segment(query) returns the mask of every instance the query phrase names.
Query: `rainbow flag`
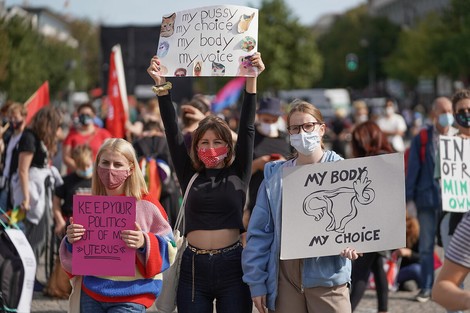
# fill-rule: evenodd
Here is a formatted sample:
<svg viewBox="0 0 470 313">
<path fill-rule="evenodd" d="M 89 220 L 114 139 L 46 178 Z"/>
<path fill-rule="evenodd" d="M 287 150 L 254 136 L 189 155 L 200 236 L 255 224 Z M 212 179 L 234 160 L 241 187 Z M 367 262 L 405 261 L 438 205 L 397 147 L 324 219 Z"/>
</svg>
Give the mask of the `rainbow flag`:
<svg viewBox="0 0 470 313">
<path fill-rule="evenodd" d="M 211 110 L 215 113 L 217 113 L 221 111 L 225 108 L 235 103 L 239 99 L 240 94 L 244 87 L 246 79 L 245 77 L 236 77 L 228 82 L 216 95 L 213 101 L 211 106 Z"/>
</svg>

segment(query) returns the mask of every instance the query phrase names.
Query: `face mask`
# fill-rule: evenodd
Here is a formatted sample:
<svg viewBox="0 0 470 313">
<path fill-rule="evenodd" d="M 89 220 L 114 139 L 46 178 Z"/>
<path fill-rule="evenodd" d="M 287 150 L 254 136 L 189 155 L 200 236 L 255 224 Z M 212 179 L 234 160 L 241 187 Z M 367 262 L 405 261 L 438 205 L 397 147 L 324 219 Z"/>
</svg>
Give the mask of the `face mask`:
<svg viewBox="0 0 470 313">
<path fill-rule="evenodd" d="M 445 128 L 452 125 L 454 121 L 454 118 L 452 114 L 448 113 L 443 113 L 438 116 L 438 122 L 441 127 Z"/>
<path fill-rule="evenodd" d="M 93 170 L 93 166 L 91 166 L 83 170 L 77 169 L 76 172 L 77 175 L 83 178 L 88 178 L 92 176 Z"/>
<path fill-rule="evenodd" d="M 457 123 L 459 125 L 465 128 L 470 128 L 470 112 L 463 112 L 455 115 L 455 120 Z"/>
<path fill-rule="evenodd" d="M 18 130 L 22 125 L 24 121 L 11 121 L 9 122 L 11 126 L 14 130 Z"/>
<path fill-rule="evenodd" d="M 364 115 L 360 115 L 357 117 L 358 123 L 366 122 L 368 120 L 368 116 L 363 114 Z"/>
<path fill-rule="evenodd" d="M 394 108 L 392 107 L 387 107 L 386 109 L 386 113 L 389 117 L 390 116 L 394 114 Z"/>
<path fill-rule="evenodd" d="M 198 151 L 198 156 L 201 161 L 205 164 L 206 168 L 214 168 L 227 157 L 228 149 L 225 145 L 224 147 L 214 148 L 199 148 Z"/>
<path fill-rule="evenodd" d="M 277 134 L 278 128 L 276 123 L 268 123 L 260 122 L 258 126 L 258 128 L 259 132 L 266 136 L 271 137 L 275 137 Z"/>
<path fill-rule="evenodd" d="M 121 170 L 98 167 L 98 175 L 101 181 L 108 190 L 113 190 L 121 186 L 129 176 L 130 174 L 130 170 Z"/>
<path fill-rule="evenodd" d="M 79 116 L 79 120 L 80 124 L 85 126 L 93 123 L 93 119 L 90 115 L 84 114 L 80 114 Z"/>
<path fill-rule="evenodd" d="M 321 146 L 321 137 L 317 131 L 312 131 L 314 132 L 308 133 L 303 132 L 296 134 L 290 135 L 290 143 L 300 154 L 307 155 L 311 155 L 314 150 Z"/>
</svg>

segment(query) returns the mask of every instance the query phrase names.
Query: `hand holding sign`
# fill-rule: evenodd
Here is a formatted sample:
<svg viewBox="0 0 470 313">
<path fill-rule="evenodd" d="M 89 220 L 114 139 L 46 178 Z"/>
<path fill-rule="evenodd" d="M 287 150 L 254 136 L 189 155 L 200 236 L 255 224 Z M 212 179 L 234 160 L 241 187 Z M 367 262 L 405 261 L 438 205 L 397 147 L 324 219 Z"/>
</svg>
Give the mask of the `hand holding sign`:
<svg viewBox="0 0 470 313">
<path fill-rule="evenodd" d="M 82 225 L 78 224 L 74 224 L 73 219 L 73 217 L 70 217 L 70 224 L 67 228 L 67 232 L 66 232 L 68 243 L 72 244 L 80 240 L 85 233 L 85 229 Z"/>
<path fill-rule="evenodd" d="M 142 230 L 139 224 L 135 223 L 136 230 L 125 230 L 121 231 L 121 238 L 129 248 L 138 249 L 144 246 L 145 244 L 145 238 L 144 238 Z"/>
</svg>

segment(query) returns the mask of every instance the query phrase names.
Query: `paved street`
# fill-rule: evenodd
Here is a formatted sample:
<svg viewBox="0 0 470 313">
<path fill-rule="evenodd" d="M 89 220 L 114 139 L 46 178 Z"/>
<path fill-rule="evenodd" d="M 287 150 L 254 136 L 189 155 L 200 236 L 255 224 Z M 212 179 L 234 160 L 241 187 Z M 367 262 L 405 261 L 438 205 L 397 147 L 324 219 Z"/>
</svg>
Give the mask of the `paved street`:
<svg viewBox="0 0 470 313">
<path fill-rule="evenodd" d="M 390 293 L 389 302 L 389 313 L 396 313 L 418 312 L 435 313 L 442 313 L 446 311 L 443 308 L 431 301 L 423 304 L 415 301 L 413 299 L 415 292 L 397 292 L 395 293 Z M 36 292 L 34 295 L 32 310 L 31 312 L 42 313 L 63 313 L 67 312 L 67 300 L 56 300 L 44 297 L 42 294 Z M 373 313 L 377 312 L 377 305 L 374 291 L 367 291 L 358 308 L 354 313 Z M 149 310 L 149 312 L 157 312 L 154 310 Z M 255 308 L 252 312 L 258 312 Z"/>
<path fill-rule="evenodd" d="M 442 313 L 446 312 L 442 307 L 431 301 L 423 304 L 413 300 L 416 292 L 399 292 L 391 292 L 389 296 L 389 313 L 396 313 L 420 312 L 431 313 Z M 67 300 L 58 300 L 45 297 L 39 292 L 34 293 L 32 308 L 31 312 L 42 313 L 63 313 L 67 312 Z M 376 300 L 375 291 L 368 290 L 366 293 L 355 313 L 373 313 L 377 312 L 377 302 Z M 470 289 L 470 278 L 467 278 L 465 283 L 466 289 Z M 149 312 L 157 312 L 154 310 L 149 310 Z M 40 269 L 40 274 L 45 271 Z M 258 312 L 255 308 L 252 312 Z"/>
</svg>

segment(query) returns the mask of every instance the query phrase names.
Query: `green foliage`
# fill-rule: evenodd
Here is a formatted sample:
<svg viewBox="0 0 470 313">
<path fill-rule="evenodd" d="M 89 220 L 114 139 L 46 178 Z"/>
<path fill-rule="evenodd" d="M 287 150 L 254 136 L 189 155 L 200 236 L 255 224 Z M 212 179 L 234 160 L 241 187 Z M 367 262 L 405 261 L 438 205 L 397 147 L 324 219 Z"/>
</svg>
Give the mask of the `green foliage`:
<svg viewBox="0 0 470 313">
<path fill-rule="evenodd" d="M 434 52 L 435 43 L 439 40 L 443 25 L 441 24 L 438 15 L 432 14 L 426 18 L 419 22 L 415 28 L 403 31 L 400 35 L 397 48 L 387 61 L 386 66 L 386 70 L 390 77 L 396 78 L 412 85 L 416 84 L 419 77 L 434 77 L 439 74 L 439 55 Z"/>
<path fill-rule="evenodd" d="M 259 12 L 259 30 L 258 34 L 259 44 L 258 51 L 260 51 L 264 62 L 266 66 L 266 70 L 259 78 L 260 90 L 269 90 L 273 92 L 283 89 L 311 88 L 321 78 L 322 59 L 317 47 L 312 33 L 308 28 L 301 25 L 283 0 L 263 0 Z"/>
<path fill-rule="evenodd" d="M 366 6 L 360 6 L 339 17 L 328 31 L 320 35 L 317 40 L 320 51 L 324 58 L 324 74 L 321 80 L 320 85 L 327 88 L 342 87 L 365 88 L 369 83 L 369 75 L 373 74 L 377 80 L 385 77 L 384 68 L 382 61 L 385 58 L 393 51 L 399 34 L 399 28 L 383 18 L 370 17 L 367 12 Z M 357 69 L 353 71 L 349 70 L 345 63 L 345 59 L 348 54 L 355 54 L 357 57 Z"/>
<path fill-rule="evenodd" d="M 70 66 L 74 64 L 79 64 L 81 56 L 79 50 L 70 47 L 62 42 L 41 36 L 27 21 L 20 18 L 13 18 L 7 21 L 0 20 L 0 54 L 0 90 L 6 92 L 9 99 L 22 102 L 26 101 L 44 81 L 49 80 L 51 99 L 66 92 L 71 81 L 83 82 L 79 87 L 86 87 L 87 82 L 85 68 L 81 66 Z"/>
</svg>

